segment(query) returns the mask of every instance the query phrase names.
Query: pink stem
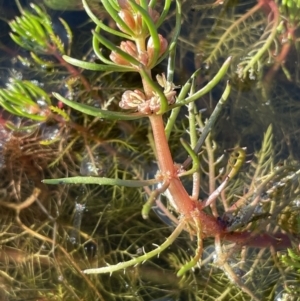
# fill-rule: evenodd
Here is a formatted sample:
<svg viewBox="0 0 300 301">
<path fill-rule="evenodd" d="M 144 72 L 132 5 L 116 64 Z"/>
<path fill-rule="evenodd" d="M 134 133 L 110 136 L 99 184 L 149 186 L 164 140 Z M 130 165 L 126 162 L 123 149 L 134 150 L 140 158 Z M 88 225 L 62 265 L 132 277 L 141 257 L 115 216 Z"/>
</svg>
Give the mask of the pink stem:
<svg viewBox="0 0 300 301">
<path fill-rule="evenodd" d="M 167 139 L 165 133 L 164 125 L 162 116 L 153 114 L 149 116 L 149 118 L 152 128 L 156 149 L 156 154 L 158 162 L 159 167 L 162 174 L 170 183 L 168 189 L 180 213 L 188 217 L 189 217 L 196 207 L 196 203 L 190 197 L 183 186 L 178 176 L 178 171 L 174 164 L 169 147 Z"/>
<path fill-rule="evenodd" d="M 286 248 L 291 247 L 291 241 L 287 234 L 281 233 L 270 234 L 268 233 L 258 234 L 254 234 L 250 232 L 235 232 L 233 233 L 224 233 L 222 236 L 223 239 L 234 242 L 242 246 L 249 246 L 263 248 L 269 247 L 273 247 L 277 250 Z"/>
</svg>

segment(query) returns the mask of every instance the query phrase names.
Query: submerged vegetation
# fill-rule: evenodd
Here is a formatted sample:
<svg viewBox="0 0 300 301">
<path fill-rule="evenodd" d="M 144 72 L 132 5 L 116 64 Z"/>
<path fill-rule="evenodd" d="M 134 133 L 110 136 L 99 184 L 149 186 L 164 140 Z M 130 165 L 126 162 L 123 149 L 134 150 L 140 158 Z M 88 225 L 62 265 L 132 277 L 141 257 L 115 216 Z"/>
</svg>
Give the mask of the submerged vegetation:
<svg viewBox="0 0 300 301">
<path fill-rule="evenodd" d="M 1 239 L 0 243 L 1 273 L 0 300 L 152 300 L 166 297 L 175 300 L 299 300 L 300 169 L 299 158 L 299 103 L 295 96 L 299 90 L 298 69 L 291 64 L 298 57 L 300 3 L 296 0 L 283 1 L 261 0 L 238 4 L 234 1 L 208 1 L 200 5 L 196 1 L 98 0 L 66 1 L 44 0 L 46 7 L 16 3 L 20 15 L 8 21 L 11 40 L 0 49 L 12 59 L 3 63 L 0 94 L 1 116 Z M 49 8 L 87 12 L 88 20 L 76 33 L 68 23 L 68 15 L 50 17 Z M 86 31 L 91 36 L 86 43 Z"/>
</svg>

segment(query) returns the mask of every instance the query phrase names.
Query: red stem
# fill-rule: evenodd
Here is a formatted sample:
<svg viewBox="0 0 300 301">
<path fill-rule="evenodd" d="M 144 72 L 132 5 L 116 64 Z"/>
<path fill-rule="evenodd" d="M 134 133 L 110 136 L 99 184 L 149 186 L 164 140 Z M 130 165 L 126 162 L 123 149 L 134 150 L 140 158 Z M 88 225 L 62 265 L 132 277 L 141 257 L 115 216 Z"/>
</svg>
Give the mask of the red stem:
<svg viewBox="0 0 300 301">
<path fill-rule="evenodd" d="M 153 114 L 149 118 L 152 128 L 156 149 L 156 154 L 159 167 L 161 172 L 164 177 L 170 184 L 168 189 L 180 213 L 189 218 L 196 207 L 196 202 L 191 199 L 181 182 L 178 176 L 178 170 L 175 166 L 172 158 L 167 139 L 165 132 L 163 120 L 161 115 L 157 115 Z"/>
<path fill-rule="evenodd" d="M 264 248 L 272 246 L 277 249 L 287 247 L 291 245 L 290 239 L 287 235 L 279 233 L 274 235 L 265 233 L 263 234 L 254 234 L 250 232 L 245 232 L 227 233 L 222 224 L 214 217 L 207 214 L 201 210 L 201 203 L 198 201 L 194 201 L 188 194 L 178 176 L 178 172 L 177 168 L 174 164 L 169 147 L 165 132 L 162 116 L 153 114 L 149 118 L 152 128 L 156 149 L 156 156 L 160 170 L 163 175 L 170 183 L 168 189 L 179 212 L 188 220 L 191 216 L 199 218 L 201 225 L 202 237 L 216 237 L 218 234 L 223 239 L 234 242 L 240 245 L 244 245 Z"/>
<path fill-rule="evenodd" d="M 274 77 L 279 69 L 285 61 L 289 53 L 291 48 L 292 42 L 291 40 L 294 40 L 294 28 L 289 28 L 287 33 L 284 35 L 286 36 L 288 40 L 283 46 L 280 53 L 275 59 L 275 61 L 271 69 L 269 70 L 264 79 L 264 82 L 267 86 L 270 85 Z"/>
<path fill-rule="evenodd" d="M 84 86 L 87 91 L 91 91 L 91 87 L 87 80 L 86 79 L 76 68 L 69 64 L 65 61 L 63 59 L 60 54 L 58 54 L 55 50 L 54 55 L 61 65 L 65 67 L 72 76 L 76 77 L 80 77 L 81 80 Z"/>
<path fill-rule="evenodd" d="M 179 212 L 181 214 L 188 219 L 192 216 L 199 218 L 201 225 L 201 230 L 204 237 L 213 237 L 217 234 L 223 232 L 222 225 L 212 216 L 210 216 L 201 210 L 201 205 L 198 200 L 193 200 L 188 194 L 178 176 L 178 170 L 173 161 L 166 136 L 162 116 L 153 114 L 149 118 L 151 123 L 156 149 L 156 156 L 160 170 L 163 175 L 170 184 L 168 189 Z"/>
<path fill-rule="evenodd" d="M 81 80 L 84 86 L 87 91 L 91 91 L 91 87 L 89 83 L 83 75 L 73 66 L 68 63 L 63 59 L 61 54 L 58 51 L 55 45 L 48 44 L 48 53 L 49 55 L 53 55 L 59 62 L 61 65 L 65 67 L 72 76 L 76 77 L 80 77 Z"/>
<path fill-rule="evenodd" d="M 287 234 L 281 233 L 270 234 L 266 233 L 260 234 L 254 234 L 250 232 L 235 232 L 233 233 L 223 233 L 223 235 L 221 235 L 222 239 L 223 239 L 234 242 L 242 246 L 249 246 L 263 248 L 269 247 L 273 247 L 277 250 L 283 249 L 291 247 L 291 241 Z"/>
</svg>

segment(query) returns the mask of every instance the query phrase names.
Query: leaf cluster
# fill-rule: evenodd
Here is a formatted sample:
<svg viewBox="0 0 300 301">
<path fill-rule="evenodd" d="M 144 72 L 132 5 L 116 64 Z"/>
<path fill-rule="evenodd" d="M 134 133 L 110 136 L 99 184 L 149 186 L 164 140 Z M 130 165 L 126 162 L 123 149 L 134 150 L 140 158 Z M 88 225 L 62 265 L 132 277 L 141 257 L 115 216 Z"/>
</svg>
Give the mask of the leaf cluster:
<svg viewBox="0 0 300 301">
<path fill-rule="evenodd" d="M 54 31 L 52 27 L 52 23 L 50 17 L 44 12 L 35 4 L 31 4 L 31 8 L 33 9 L 34 13 L 26 10 L 23 11 L 21 16 L 16 18 L 12 21 L 9 24 L 13 32 L 10 35 L 14 42 L 19 45 L 23 48 L 29 50 L 34 60 L 41 61 L 37 54 L 53 54 L 54 51 L 58 51 L 62 55 L 68 52 L 68 47 L 65 51 L 65 47 L 59 37 Z M 72 34 L 70 29 L 67 24 L 63 19 L 59 19 L 65 29 L 69 39 L 69 47 L 71 46 L 70 43 L 72 38 Z"/>
</svg>

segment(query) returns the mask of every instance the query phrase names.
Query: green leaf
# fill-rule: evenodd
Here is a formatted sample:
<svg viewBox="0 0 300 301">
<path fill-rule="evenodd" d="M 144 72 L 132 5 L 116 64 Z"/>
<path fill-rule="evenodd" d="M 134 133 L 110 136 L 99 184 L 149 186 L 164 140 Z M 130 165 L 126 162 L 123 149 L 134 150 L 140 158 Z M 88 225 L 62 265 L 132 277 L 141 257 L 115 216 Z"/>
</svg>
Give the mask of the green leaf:
<svg viewBox="0 0 300 301">
<path fill-rule="evenodd" d="M 216 75 L 212 78 L 210 82 L 209 82 L 201 89 L 194 94 L 175 104 L 169 107 L 172 108 L 180 106 L 185 105 L 193 101 L 195 101 L 212 90 L 220 81 L 225 75 L 230 65 L 231 60 L 230 56 L 223 64 Z M 229 85 L 227 85 L 226 90 L 225 96 L 228 96 L 229 92 Z M 198 71 L 199 70 L 195 71 L 198 72 Z"/>
<path fill-rule="evenodd" d="M 99 40 L 95 34 L 93 34 L 92 45 L 93 43 L 93 49 L 98 58 L 104 63 L 110 65 L 117 65 L 114 63 L 110 60 L 105 57 L 102 53 L 102 51 L 100 45 Z M 100 26 L 96 26 L 95 33 L 100 34 L 100 30 L 101 30 Z"/>
<path fill-rule="evenodd" d="M 121 56 L 127 61 L 133 65 L 137 66 L 137 68 L 140 64 L 140 61 L 128 53 L 124 51 L 119 47 L 114 44 L 107 39 L 96 32 L 94 31 L 93 33 L 95 36 L 99 41 L 101 43 L 110 50 L 115 52 Z"/>
<path fill-rule="evenodd" d="M 61 184 L 88 184 L 109 185 L 114 185 L 130 187 L 139 187 L 150 186 L 159 183 L 159 180 L 155 179 L 149 180 L 128 180 L 116 179 L 101 177 L 81 177 L 80 176 L 76 177 L 63 178 L 55 179 L 46 179 L 42 181 L 43 183 L 52 185 Z"/>
<path fill-rule="evenodd" d="M 161 13 L 159 18 L 155 25 L 156 25 L 156 29 L 157 28 L 163 23 L 166 18 L 166 17 L 168 14 L 170 7 L 172 1 L 170 0 L 166 0 L 164 6 L 162 13 Z"/>
<path fill-rule="evenodd" d="M 121 72 L 136 72 L 136 71 L 133 67 L 127 66 L 112 65 L 100 64 L 92 63 L 83 61 L 64 55 L 63 58 L 68 63 L 73 65 L 87 70 L 98 71 L 102 71 Z"/>
<path fill-rule="evenodd" d="M 86 0 L 82 0 L 83 6 L 86 12 L 93 22 L 99 27 L 103 30 L 112 34 L 113 35 L 121 37 L 128 40 L 133 38 L 129 35 L 119 31 L 115 30 L 110 27 L 106 25 L 94 15 L 90 8 L 86 2 Z"/>
<path fill-rule="evenodd" d="M 114 112 L 106 110 L 102 110 L 94 107 L 83 104 L 78 103 L 67 99 L 57 93 L 53 93 L 54 97 L 55 97 L 59 100 L 72 108 L 81 112 L 89 115 L 94 116 L 101 118 L 113 120 L 133 120 L 141 118 L 147 116 L 139 113 L 132 113 Z"/>
<path fill-rule="evenodd" d="M 179 0 L 177 0 L 176 3 L 176 21 L 174 30 L 171 36 L 173 37 L 169 43 L 169 44 L 168 48 L 162 56 L 158 58 L 157 64 L 158 64 L 162 61 L 168 56 L 171 51 L 175 51 L 176 53 L 177 40 L 181 31 L 181 17 L 182 15 L 181 4 Z M 168 81 L 169 79 L 169 73 L 168 75 Z"/>
<path fill-rule="evenodd" d="M 67 37 L 68 41 L 67 50 L 67 54 L 70 54 L 72 44 L 73 40 L 73 34 L 69 26 L 65 20 L 61 18 L 59 18 L 60 21 L 62 25 L 63 25 L 66 32 Z"/>
</svg>

